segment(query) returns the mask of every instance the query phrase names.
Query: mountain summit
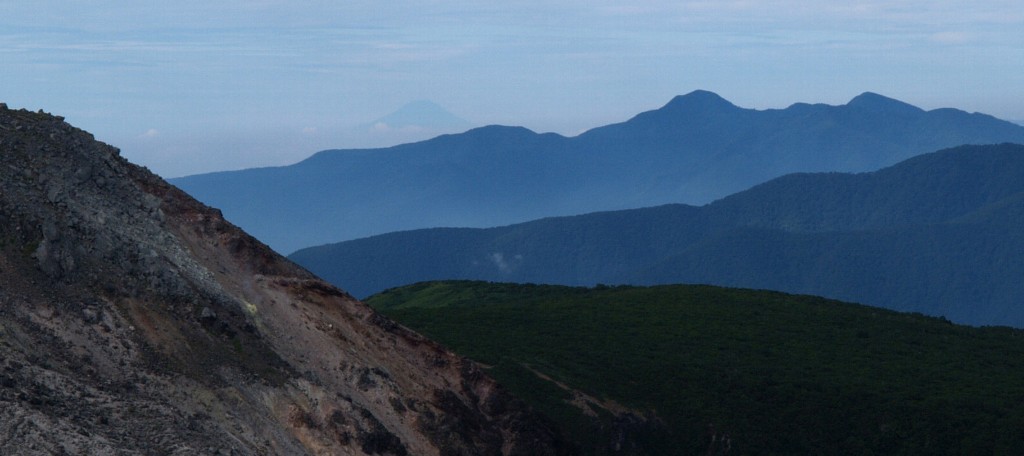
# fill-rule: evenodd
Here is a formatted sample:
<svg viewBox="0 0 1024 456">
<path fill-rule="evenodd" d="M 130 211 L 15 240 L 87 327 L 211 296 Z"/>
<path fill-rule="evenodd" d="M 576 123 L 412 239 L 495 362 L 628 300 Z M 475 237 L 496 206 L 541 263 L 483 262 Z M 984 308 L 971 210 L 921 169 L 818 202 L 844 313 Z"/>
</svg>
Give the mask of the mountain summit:
<svg viewBox="0 0 1024 456">
<path fill-rule="evenodd" d="M 851 99 L 846 105 L 848 108 L 872 110 L 878 112 L 882 112 L 911 114 L 924 113 L 922 109 L 904 102 L 890 98 L 871 92 L 865 92 Z"/>
<path fill-rule="evenodd" d="M 371 128 L 379 129 L 383 128 L 390 129 L 417 129 L 433 131 L 463 131 L 472 127 L 472 123 L 455 115 L 433 102 L 426 100 L 418 100 L 406 104 L 397 110 L 371 123 Z"/>
<path fill-rule="evenodd" d="M 54 116 L 0 107 L 0 436 L 0 454 L 290 454 L 557 454 L 554 435 L 475 365 L 395 323 L 280 256 L 228 222 L 221 215 L 152 174 L 123 160 L 117 151 Z"/>
<path fill-rule="evenodd" d="M 678 111 L 685 110 L 701 112 L 702 111 L 732 109 L 738 109 L 735 105 L 713 92 L 702 90 L 696 90 L 685 95 L 680 95 L 675 97 L 668 103 L 659 110 L 664 111 Z"/>
</svg>

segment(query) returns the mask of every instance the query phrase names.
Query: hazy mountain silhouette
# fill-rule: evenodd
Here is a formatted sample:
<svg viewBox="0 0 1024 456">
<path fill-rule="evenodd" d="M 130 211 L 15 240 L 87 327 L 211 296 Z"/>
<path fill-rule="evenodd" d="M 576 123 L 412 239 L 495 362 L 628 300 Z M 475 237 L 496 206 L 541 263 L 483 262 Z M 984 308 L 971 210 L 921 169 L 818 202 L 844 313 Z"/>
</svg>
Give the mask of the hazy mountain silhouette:
<svg viewBox="0 0 1024 456">
<path fill-rule="evenodd" d="M 916 311 L 967 323 L 1024 326 L 1024 257 L 1024 233 L 1018 228 L 1024 217 L 1024 146 L 1008 144 L 993 146 L 965 146 L 916 157 L 876 172 L 856 174 L 824 173 L 787 175 L 701 207 L 677 205 L 553 218 L 491 229 L 430 229 L 394 233 L 297 251 L 290 258 L 360 296 L 421 280 L 462 279 L 588 285 L 599 283 L 619 284 L 703 283 L 813 294 L 906 311 Z"/>
<path fill-rule="evenodd" d="M 372 130 L 402 130 L 446 132 L 460 132 L 474 127 L 472 123 L 453 114 L 435 103 L 428 100 L 417 100 L 404 105 L 396 111 L 369 123 L 366 127 Z"/>
<path fill-rule="evenodd" d="M 926 111 L 876 94 L 864 93 L 842 106 L 795 104 L 785 109 L 757 110 L 740 108 L 710 92 L 698 91 L 675 98 L 660 109 L 642 113 L 627 121 L 598 128 L 572 138 L 551 134 L 538 134 L 520 127 L 490 126 L 410 144 L 381 149 L 323 151 L 293 166 L 205 174 L 171 180 L 203 202 L 222 208 L 227 217 L 279 251 L 288 252 L 301 247 L 408 229 L 445 226 L 488 227 L 544 217 L 677 203 L 702 204 L 787 173 L 807 171 L 870 171 L 922 153 L 963 144 L 1024 142 L 1024 127 L 983 115 L 948 109 Z"/>
<path fill-rule="evenodd" d="M 347 127 L 321 132 L 328 135 L 332 135 L 339 144 L 350 144 L 352 149 L 383 148 L 401 144 L 423 141 L 445 134 L 454 134 L 464 132 L 479 125 L 455 115 L 438 104 L 428 100 L 418 100 L 407 103 L 396 110 L 374 120 Z"/>
</svg>

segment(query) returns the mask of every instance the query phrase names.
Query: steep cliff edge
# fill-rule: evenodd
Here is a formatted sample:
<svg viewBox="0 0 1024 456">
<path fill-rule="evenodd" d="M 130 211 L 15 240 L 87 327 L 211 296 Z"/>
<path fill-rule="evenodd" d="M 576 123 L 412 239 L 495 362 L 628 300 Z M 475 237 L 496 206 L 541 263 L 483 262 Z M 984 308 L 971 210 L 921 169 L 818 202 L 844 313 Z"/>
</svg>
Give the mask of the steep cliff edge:
<svg viewBox="0 0 1024 456">
<path fill-rule="evenodd" d="M 283 258 L 163 180 L 121 158 L 116 150 L 53 115 L 0 108 L 0 454 L 411 454 L 564 454 L 557 434 L 470 362 L 397 324 Z"/>
</svg>

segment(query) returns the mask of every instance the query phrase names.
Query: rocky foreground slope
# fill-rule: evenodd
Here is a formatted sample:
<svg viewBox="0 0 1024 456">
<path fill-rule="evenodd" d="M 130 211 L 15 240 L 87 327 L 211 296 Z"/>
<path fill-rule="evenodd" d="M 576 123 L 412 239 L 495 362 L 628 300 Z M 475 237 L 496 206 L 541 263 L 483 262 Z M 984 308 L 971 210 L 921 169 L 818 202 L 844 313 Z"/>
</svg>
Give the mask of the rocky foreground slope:
<svg viewBox="0 0 1024 456">
<path fill-rule="evenodd" d="M 0 107 L 0 454 L 413 454 L 561 454 L 557 435 L 469 361 L 396 324 L 280 256 L 224 220 L 219 212 L 199 203 L 146 170 L 128 163 L 113 149 L 54 116 Z"/>
</svg>

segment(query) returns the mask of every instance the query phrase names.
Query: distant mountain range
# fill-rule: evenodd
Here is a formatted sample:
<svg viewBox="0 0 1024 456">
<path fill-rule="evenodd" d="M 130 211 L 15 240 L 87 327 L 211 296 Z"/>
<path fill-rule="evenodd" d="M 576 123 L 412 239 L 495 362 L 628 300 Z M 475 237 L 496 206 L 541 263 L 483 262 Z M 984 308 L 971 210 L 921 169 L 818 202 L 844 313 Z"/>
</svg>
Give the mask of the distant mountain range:
<svg viewBox="0 0 1024 456">
<path fill-rule="evenodd" d="M 449 226 L 476 227 L 495 226 L 550 216 L 632 208 L 671 203 L 703 204 L 787 173 L 822 171 L 860 172 L 874 170 L 923 153 L 964 144 L 1024 142 L 1024 127 L 986 115 L 950 109 L 925 110 L 872 93 L 861 94 L 843 106 L 795 104 L 785 109 L 757 110 L 740 108 L 710 92 L 698 91 L 675 98 L 660 109 L 644 112 L 623 123 L 604 126 L 570 138 L 550 133 L 542 135 L 520 127 L 490 126 L 420 142 L 381 149 L 323 151 L 296 165 L 189 176 L 170 181 L 204 202 L 222 209 L 226 217 L 280 252 L 400 230 Z"/>
<path fill-rule="evenodd" d="M 297 251 L 290 258 L 317 274 L 359 296 L 418 281 L 441 279 L 471 279 L 577 285 L 695 283 L 770 289 L 823 296 L 905 311 L 914 311 L 971 324 L 997 324 L 1024 327 L 1024 229 L 1024 145 L 964 146 L 919 156 L 876 172 L 856 174 L 826 173 L 787 175 L 701 207 L 674 205 L 555 218 L 490 229 L 428 229 L 394 233 Z"/>
</svg>

